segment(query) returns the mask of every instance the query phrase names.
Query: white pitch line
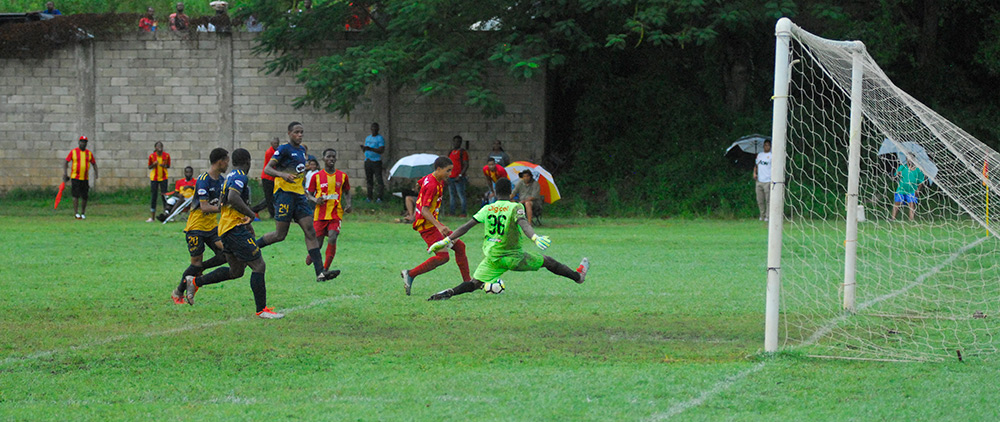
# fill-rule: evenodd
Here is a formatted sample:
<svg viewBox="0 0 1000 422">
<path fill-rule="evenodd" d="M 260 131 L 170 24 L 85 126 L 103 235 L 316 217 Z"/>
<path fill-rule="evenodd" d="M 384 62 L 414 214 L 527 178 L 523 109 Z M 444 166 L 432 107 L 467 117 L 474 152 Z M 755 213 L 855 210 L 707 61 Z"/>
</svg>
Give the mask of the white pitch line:
<svg viewBox="0 0 1000 422">
<path fill-rule="evenodd" d="M 178 327 L 160 331 L 118 335 L 80 345 L 71 346 L 67 348 L 42 351 L 19 357 L 10 357 L 0 360 L 0 366 L 15 363 L 30 361 L 72 351 L 82 350 L 139 337 L 155 337 L 214 327 L 247 320 L 248 316 L 231 319 Z M 320 306 L 341 299 L 355 299 L 361 297 L 357 295 L 345 295 L 316 300 L 308 304 L 280 310 L 287 314 Z"/>
<path fill-rule="evenodd" d="M 763 361 L 734 375 L 727 377 L 701 393 L 697 397 L 687 401 L 675 404 L 665 412 L 654 414 L 649 420 L 660 421 L 669 419 L 691 408 L 699 406 L 715 396 L 727 390 L 734 384 L 763 369 L 769 361 Z M 986 241 L 990 237 L 983 237 L 959 249 L 941 263 L 920 275 L 912 282 L 894 291 L 872 299 L 859 305 L 857 310 L 861 310 L 886 300 L 894 298 L 923 283 L 930 277 L 936 274 L 956 260 L 964 253 Z M 845 314 L 832 319 L 817 331 L 808 339 L 797 347 L 812 345 L 829 332 L 849 316 Z"/>
</svg>

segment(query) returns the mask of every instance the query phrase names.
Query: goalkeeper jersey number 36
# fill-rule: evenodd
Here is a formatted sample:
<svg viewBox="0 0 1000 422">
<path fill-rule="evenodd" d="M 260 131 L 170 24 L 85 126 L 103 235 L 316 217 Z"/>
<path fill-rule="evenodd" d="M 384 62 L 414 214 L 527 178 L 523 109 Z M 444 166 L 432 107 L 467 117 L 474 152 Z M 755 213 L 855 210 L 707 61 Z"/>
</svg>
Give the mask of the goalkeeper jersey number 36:
<svg viewBox="0 0 1000 422">
<path fill-rule="evenodd" d="M 525 212 L 523 206 L 519 203 L 501 200 L 483 207 L 472 217 L 477 221 L 486 225 L 483 244 L 483 252 L 486 258 L 498 257 L 521 252 L 520 241 L 521 230 L 517 224 L 517 218 L 524 218 Z"/>
</svg>

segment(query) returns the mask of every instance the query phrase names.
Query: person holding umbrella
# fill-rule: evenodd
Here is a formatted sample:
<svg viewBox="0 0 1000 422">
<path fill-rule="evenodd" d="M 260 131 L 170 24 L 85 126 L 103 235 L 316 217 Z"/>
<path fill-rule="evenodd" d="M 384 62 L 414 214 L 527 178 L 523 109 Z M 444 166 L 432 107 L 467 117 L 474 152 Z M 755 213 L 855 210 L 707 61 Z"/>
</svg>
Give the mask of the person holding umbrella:
<svg viewBox="0 0 1000 422">
<path fill-rule="evenodd" d="M 890 220 L 895 220 L 901 204 L 905 202 L 908 206 L 909 210 L 909 220 L 913 221 L 915 217 L 915 208 L 918 201 L 917 193 L 919 193 L 920 187 L 925 182 L 925 176 L 921 170 L 916 166 L 916 160 L 911 154 L 905 154 L 906 162 L 898 167 L 895 174 L 899 181 L 898 187 L 894 193 L 894 199 L 892 212 Z"/>
<path fill-rule="evenodd" d="M 753 172 L 757 202 L 759 210 L 759 220 L 764 221 L 768 221 L 769 198 L 771 178 L 771 163 L 772 157 L 770 140 L 763 141 L 763 151 L 758 153 L 756 157 Z"/>
<path fill-rule="evenodd" d="M 89 183 L 88 174 L 90 166 L 93 166 L 95 180 L 98 176 L 98 168 L 92 152 L 87 149 L 88 138 L 85 136 L 81 136 L 78 141 L 78 148 L 73 149 L 66 158 L 64 164 L 64 181 L 71 181 L 71 193 L 74 199 L 74 211 L 76 219 L 85 219 L 85 212 L 89 195 Z M 82 198 L 82 208 L 78 208 L 79 203 Z M 68 173 L 71 165 L 73 173 Z"/>
</svg>

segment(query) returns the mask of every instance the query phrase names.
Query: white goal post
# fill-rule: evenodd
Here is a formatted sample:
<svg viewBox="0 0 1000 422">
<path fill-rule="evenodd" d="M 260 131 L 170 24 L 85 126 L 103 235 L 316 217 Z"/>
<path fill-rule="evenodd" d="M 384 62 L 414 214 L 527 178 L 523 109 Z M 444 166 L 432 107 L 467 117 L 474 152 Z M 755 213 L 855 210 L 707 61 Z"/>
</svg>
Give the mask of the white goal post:
<svg viewBox="0 0 1000 422">
<path fill-rule="evenodd" d="M 772 133 L 772 179 L 769 212 L 764 351 L 773 353 L 783 346 L 801 348 L 808 354 L 853 358 L 920 360 L 940 360 L 963 352 L 967 356 L 996 352 L 1000 304 L 1000 259 L 996 231 L 990 228 L 989 195 L 998 188 L 988 172 L 1000 166 L 1000 155 L 893 84 L 859 41 L 833 41 L 814 36 L 783 17 L 776 25 L 775 68 Z"/>
</svg>

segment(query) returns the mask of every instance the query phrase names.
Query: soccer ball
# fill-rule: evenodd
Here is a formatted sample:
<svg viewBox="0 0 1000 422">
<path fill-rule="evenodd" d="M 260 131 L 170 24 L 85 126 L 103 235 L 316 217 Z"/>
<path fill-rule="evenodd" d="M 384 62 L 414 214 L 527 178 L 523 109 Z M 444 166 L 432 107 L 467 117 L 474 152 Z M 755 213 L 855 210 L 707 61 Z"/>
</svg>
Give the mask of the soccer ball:
<svg viewBox="0 0 1000 422">
<path fill-rule="evenodd" d="M 505 285 L 502 280 L 498 279 L 495 283 L 485 283 L 482 288 L 486 293 L 497 294 L 502 293 L 505 289 Z"/>
</svg>

